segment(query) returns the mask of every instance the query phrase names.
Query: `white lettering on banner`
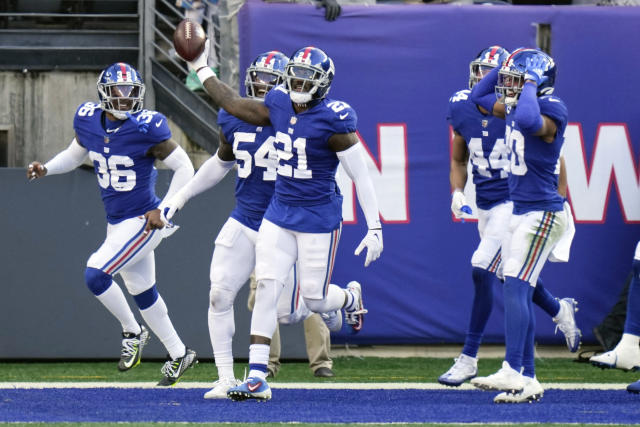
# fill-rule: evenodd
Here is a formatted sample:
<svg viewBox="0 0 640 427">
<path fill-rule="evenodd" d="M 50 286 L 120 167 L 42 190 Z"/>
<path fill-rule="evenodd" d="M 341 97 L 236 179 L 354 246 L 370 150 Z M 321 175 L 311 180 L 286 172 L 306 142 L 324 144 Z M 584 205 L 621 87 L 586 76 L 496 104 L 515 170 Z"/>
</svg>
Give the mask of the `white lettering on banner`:
<svg viewBox="0 0 640 427">
<path fill-rule="evenodd" d="M 615 186 L 625 222 L 630 223 L 640 223 L 640 188 L 634 153 L 626 124 L 622 123 L 608 123 L 599 125 L 591 157 L 591 168 L 587 167 L 583 136 L 580 124 L 572 123 L 567 126 L 565 133 L 564 156 L 566 165 L 569 193 L 576 222 L 591 223 L 604 223 L 610 194 L 611 182 L 615 178 Z"/>
<path fill-rule="evenodd" d="M 378 200 L 380 214 L 384 223 L 409 223 L 408 170 L 407 139 L 406 123 L 398 124 L 378 124 L 378 147 L 379 165 L 369 151 L 363 138 L 358 133 L 358 137 L 368 153 L 365 158 Z M 356 219 L 356 198 L 354 184 L 340 165 L 336 179 L 344 198 L 342 211 L 344 223 L 354 223 Z"/>
</svg>

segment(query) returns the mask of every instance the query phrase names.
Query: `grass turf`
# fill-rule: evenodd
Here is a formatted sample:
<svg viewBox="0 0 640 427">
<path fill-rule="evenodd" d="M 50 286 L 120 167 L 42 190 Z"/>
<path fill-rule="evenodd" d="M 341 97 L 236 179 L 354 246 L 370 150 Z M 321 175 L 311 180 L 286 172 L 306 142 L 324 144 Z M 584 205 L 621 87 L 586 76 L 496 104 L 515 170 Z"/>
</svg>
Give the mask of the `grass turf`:
<svg viewBox="0 0 640 427">
<path fill-rule="evenodd" d="M 339 357 L 334 359 L 333 371 L 337 374 L 334 378 L 315 378 L 305 362 L 292 361 L 283 363 L 277 377 L 269 382 L 361 382 L 365 383 L 378 382 L 436 382 L 439 375 L 445 372 L 452 364 L 452 359 L 430 358 L 415 358 Z M 42 362 L 0 363 L 0 377 L 3 382 L 143 382 L 159 380 L 162 376 L 160 372 L 162 361 L 144 361 L 138 367 L 126 372 L 118 372 L 116 360 L 93 362 L 82 361 L 66 362 Z M 556 358 L 538 358 L 536 362 L 537 376 L 540 382 L 601 383 L 630 383 L 640 379 L 640 374 L 611 369 L 605 370 L 594 367 L 587 363 L 576 363 L 572 359 Z M 183 381 L 212 382 L 217 378 L 217 372 L 212 361 L 202 361 L 194 368 L 189 370 L 185 375 Z M 479 363 L 479 375 L 487 375 L 499 370 L 502 359 L 482 359 Z M 235 368 L 236 376 L 242 379 L 246 362 L 237 362 Z"/>
</svg>

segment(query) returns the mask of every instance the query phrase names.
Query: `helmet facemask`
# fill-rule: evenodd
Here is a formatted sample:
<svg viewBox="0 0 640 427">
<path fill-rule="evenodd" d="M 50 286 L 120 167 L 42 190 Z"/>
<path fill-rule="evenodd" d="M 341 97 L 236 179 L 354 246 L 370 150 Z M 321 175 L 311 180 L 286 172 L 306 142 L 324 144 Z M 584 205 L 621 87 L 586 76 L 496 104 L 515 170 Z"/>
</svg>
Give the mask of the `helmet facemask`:
<svg viewBox="0 0 640 427">
<path fill-rule="evenodd" d="M 491 70 L 495 68 L 496 65 L 488 64 L 480 60 L 475 60 L 470 63 L 469 82 L 469 89 L 470 89 L 489 73 Z"/>
<path fill-rule="evenodd" d="M 510 107 L 514 107 L 516 106 L 524 84 L 524 74 L 516 71 L 512 71 L 505 67 L 504 67 L 499 70 L 497 85 L 496 83 L 495 89 L 496 95 L 499 101 Z"/>
<path fill-rule="evenodd" d="M 245 83 L 246 95 L 249 97 L 263 100 L 269 90 L 282 82 L 282 75 L 278 72 L 272 69 L 253 66 L 247 69 Z"/>
<path fill-rule="evenodd" d="M 101 108 L 105 111 L 111 114 L 120 120 L 126 120 L 127 114 L 134 114 L 143 110 L 143 102 L 145 90 L 144 84 L 137 82 L 125 82 L 102 83 L 99 81 L 97 86 L 101 102 Z"/>
<path fill-rule="evenodd" d="M 290 63 L 285 70 L 285 83 L 290 95 L 292 102 L 299 104 L 305 104 L 309 102 L 313 99 L 321 98 L 325 96 L 328 92 L 331 81 L 327 72 L 317 67 L 304 64 L 294 64 Z M 317 95 L 322 92 L 322 96 Z"/>
</svg>

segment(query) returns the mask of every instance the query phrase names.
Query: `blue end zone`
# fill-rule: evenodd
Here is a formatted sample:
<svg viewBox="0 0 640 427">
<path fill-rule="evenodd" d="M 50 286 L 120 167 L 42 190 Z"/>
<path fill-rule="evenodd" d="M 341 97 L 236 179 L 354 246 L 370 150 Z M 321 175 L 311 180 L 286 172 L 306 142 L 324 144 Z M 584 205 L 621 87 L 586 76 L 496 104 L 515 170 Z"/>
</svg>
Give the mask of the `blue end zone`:
<svg viewBox="0 0 640 427">
<path fill-rule="evenodd" d="M 202 398 L 206 389 L 4 389 L 0 401 L 0 422 L 230 422 L 249 423 L 258 422 L 387 423 L 391 422 L 500 423 L 636 423 L 640 418 L 640 398 L 623 390 L 547 390 L 542 401 L 534 404 L 494 404 L 492 400 L 496 393 L 464 390 L 306 390 L 274 389 L 272 401 L 264 403 L 254 401 L 236 402 L 228 400 L 206 400 Z"/>
</svg>

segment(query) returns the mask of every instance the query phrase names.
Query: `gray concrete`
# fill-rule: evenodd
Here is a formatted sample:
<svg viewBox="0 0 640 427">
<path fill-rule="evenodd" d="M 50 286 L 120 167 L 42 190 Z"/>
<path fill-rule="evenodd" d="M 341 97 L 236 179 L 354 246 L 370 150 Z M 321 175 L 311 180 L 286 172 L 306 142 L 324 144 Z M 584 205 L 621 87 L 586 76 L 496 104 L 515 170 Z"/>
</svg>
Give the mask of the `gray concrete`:
<svg viewBox="0 0 640 427">
<path fill-rule="evenodd" d="M 101 243 L 105 237 L 106 222 L 94 174 L 90 171 L 80 169 L 65 175 L 51 176 L 28 184 L 23 170 L 0 168 L 0 222 L 2 229 L 0 245 L 1 284 L 0 311 L 0 359 L 16 358 L 49 359 L 115 358 L 119 356 L 120 328 L 115 320 L 85 286 L 83 275 L 87 258 Z M 193 199 L 175 218 L 182 228 L 156 248 L 157 286 L 166 302 L 175 327 L 185 343 L 196 350 L 203 357 L 212 357 L 207 326 L 209 264 L 215 236 L 233 207 L 234 174 L 230 174 L 216 188 Z M 247 285 L 236 300 L 236 333 L 233 354 L 239 358 L 247 358 L 250 315 L 246 307 Z M 282 327 L 283 358 L 306 358 L 302 328 L 298 326 Z M 149 358 L 165 358 L 166 350 L 153 335 L 145 354 Z M 171 178 L 171 172 L 160 171 L 157 188 L 158 194 L 164 194 Z M 131 306 L 142 321 L 133 300 L 129 298 Z"/>
</svg>

